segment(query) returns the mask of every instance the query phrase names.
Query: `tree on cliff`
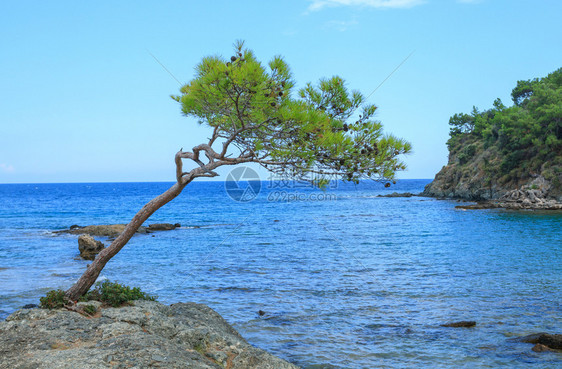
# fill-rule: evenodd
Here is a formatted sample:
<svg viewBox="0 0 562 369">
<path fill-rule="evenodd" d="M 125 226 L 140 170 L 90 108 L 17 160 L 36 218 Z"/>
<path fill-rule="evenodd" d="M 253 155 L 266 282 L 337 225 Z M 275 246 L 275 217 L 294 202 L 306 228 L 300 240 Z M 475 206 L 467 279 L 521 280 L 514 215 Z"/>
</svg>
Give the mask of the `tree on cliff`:
<svg viewBox="0 0 562 369">
<path fill-rule="evenodd" d="M 171 97 L 180 102 L 183 115 L 195 117 L 212 132 L 209 141 L 196 146 L 190 151 L 179 150 L 175 155 L 176 183 L 166 191 L 143 206 L 117 238 L 97 256 L 80 278 L 65 294 L 68 300 L 75 301 L 89 290 L 108 261 L 120 251 L 144 222 L 158 209 L 179 195 L 190 182 L 200 177 L 216 177 L 216 168 L 246 163 L 256 163 L 275 173 L 310 180 L 312 173 L 318 186 L 325 184 L 326 178 L 340 178 L 357 183 L 362 177 L 386 182 L 393 179 L 396 171 L 406 169 L 398 155 L 409 153 L 411 146 L 407 141 L 383 134 L 381 123 L 373 119 L 377 107 L 366 103 L 364 95 L 356 91 L 349 91 L 340 77 L 324 78 L 316 85 L 308 84 L 293 97 L 294 82 L 288 66 L 281 57 L 274 57 L 266 67 L 258 61 L 251 50 L 244 48 L 243 42 L 236 42 L 234 55 L 228 59 L 217 56 L 203 58 L 196 68 L 195 78 L 180 89 L 181 95 Z M 196 167 L 186 172 L 183 168 L 183 159 L 190 159 Z"/>
<path fill-rule="evenodd" d="M 540 175 L 550 181 L 555 191 L 562 191 L 562 67 L 544 77 L 519 81 L 511 94 L 514 105 L 506 107 L 499 98 L 495 100 L 491 109 L 480 111 L 474 107 L 471 114 L 455 114 L 449 119 L 450 131 L 450 138 L 447 143 L 453 161 L 448 164 L 456 164 L 468 182 L 475 172 L 483 174 L 490 184 L 497 183 L 501 185 L 514 182 L 518 185 Z M 479 166 L 476 171 L 468 168 L 477 165 Z"/>
</svg>

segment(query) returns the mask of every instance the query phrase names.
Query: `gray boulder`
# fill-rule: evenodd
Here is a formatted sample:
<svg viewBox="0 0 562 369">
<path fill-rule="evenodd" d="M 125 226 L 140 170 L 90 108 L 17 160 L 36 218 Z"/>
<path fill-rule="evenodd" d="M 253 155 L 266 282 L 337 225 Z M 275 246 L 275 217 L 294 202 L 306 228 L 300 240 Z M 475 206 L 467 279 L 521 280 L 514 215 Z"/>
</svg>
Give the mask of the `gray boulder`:
<svg viewBox="0 0 562 369">
<path fill-rule="evenodd" d="M 180 303 L 169 306 L 149 301 L 135 301 L 133 306 L 118 308 L 102 308 L 92 317 L 86 317 L 76 312 L 61 309 L 55 310 L 31 309 L 19 310 L 0 323 L 0 368 L 57 368 L 66 369 L 89 368 L 144 368 L 151 367 L 207 369 L 293 369 L 297 367 L 247 343 L 220 315 L 205 305 L 193 303 Z"/>
<path fill-rule="evenodd" d="M 101 241 L 96 240 L 88 234 L 84 234 L 79 236 L 78 241 L 79 249 L 81 257 L 87 260 L 94 260 L 97 254 L 103 250 L 105 246 Z"/>
</svg>

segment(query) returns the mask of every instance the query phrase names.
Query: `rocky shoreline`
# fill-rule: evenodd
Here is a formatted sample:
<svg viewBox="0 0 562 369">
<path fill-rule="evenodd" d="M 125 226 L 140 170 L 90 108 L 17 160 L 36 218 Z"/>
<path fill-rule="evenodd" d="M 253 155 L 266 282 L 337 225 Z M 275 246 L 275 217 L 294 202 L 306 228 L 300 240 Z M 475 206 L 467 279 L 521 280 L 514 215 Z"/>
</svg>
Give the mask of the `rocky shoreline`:
<svg viewBox="0 0 562 369">
<path fill-rule="evenodd" d="M 206 305 L 194 303 L 178 303 L 168 306 L 154 301 L 136 300 L 127 306 L 116 308 L 104 306 L 98 301 L 80 302 L 73 310 L 61 309 L 46 310 L 31 305 L 13 313 L 4 321 L 0 321 L 0 368 L 21 369 L 36 368 L 87 369 L 116 368 L 180 368 L 203 369 L 298 369 L 299 367 L 251 345 L 217 313 Z M 508 341 L 532 344 L 531 350 L 535 352 L 562 352 L 562 334 L 551 334 L 542 332 L 525 336 L 513 337 Z M 446 322 L 440 326 L 452 329 L 476 329 L 477 323 L 473 321 Z"/>
<path fill-rule="evenodd" d="M 477 202 L 476 204 L 455 206 L 459 209 L 498 209 L 521 210 L 562 210 L 562 198 L 554 196 L 550 193 L 551 185 L 544 177 L 539 176 L 528 183 L 516 189 L 502 189 L 488 190 L 474 185 L 474 183 L 466 184 L 461 182 L 457 183 L 450 183 L 441 171 L 436 177 L 434 181 L 427 185 L 421 195 L 423 196 L 447 199 L 458 199 L 466 201 L 473 201 Z"/>
<path fill-rule="evenodd" d="M 80 303 L 91 307 L 96 312 L 89 316 L 62 309 L 49 310 L 36 308 L 19 310 L 0 323 L 0 368 L 61 368 L 66 369 L 89 368 L 146 368 L 150 367 L 208 369 L 294 369 L 298 367 L 251 345 L 215 311 L 205 305 L 193 303 L 179 303 L 168 306 L 152 301 L 135 301 L 134 305 L 118 308 L 102 307 L 100 302 Z"/>
</svg>

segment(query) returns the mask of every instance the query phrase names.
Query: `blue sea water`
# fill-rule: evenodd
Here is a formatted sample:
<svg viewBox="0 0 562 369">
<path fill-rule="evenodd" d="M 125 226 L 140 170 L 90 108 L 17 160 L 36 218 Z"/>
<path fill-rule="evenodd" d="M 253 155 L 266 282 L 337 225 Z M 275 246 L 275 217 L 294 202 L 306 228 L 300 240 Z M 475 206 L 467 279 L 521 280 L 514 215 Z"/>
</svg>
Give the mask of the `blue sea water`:
<svg viewBox="0 0 562 369">
<path fill-rule="evenodd" d="M 562 333 L 562 213 L 547 212 L 519 212 L 496 210 L 466 211 L 455 209 L 456 202 L 417 197 L 405 198 L 380 198 L 376 195 L 397 191 L 420 192 L 430 180 L 403 180 L 388 189 L 377 183 L 363 182 L 357 185 L 340 184 L 324 192 L 294 183 L 263 182 L 258 197 L 250 202 L 233 201 L 226 193 L 224 182 L 192 182 L 179 197 L 155 213 L 147 223 L 182 223 L 182 227 L 174 231 L 137 236 L 103 269 L 101 277 L 140 287 L 166 303 L 193 301 L 208 304 L 233 325 L 250 343 L 306 368 L 553 368 L 562 366 L 562 353 L 533 353 L 531 345 L 514 341 L 515 337 L 540 332 Z M 96 183 L 88 184 L 34 184 L 0 185 L 0 319 L 26 304 L 35 302 L 50 289 L 68 288 L 84 271 L 88 262 L 78 258 L 77 236 L 52 234 L 71 225 L 127 223 L 142 205 L 168 188 L 171 183 Z M 462 320 L 477 320 L 475 328 L 445 328 L 440 324 Z"/>
</svg>

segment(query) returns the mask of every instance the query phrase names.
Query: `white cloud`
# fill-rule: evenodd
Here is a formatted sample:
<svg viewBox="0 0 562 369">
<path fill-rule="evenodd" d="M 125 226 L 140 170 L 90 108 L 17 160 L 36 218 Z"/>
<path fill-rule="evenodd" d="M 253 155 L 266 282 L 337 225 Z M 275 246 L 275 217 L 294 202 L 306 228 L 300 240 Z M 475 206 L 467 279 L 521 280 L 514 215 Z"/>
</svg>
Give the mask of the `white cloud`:
<svg viewBox="0 0 562 369">
<path fill-rule="evenodd" d="M 425 3 L 425 0 L 311 0 L 312 4 L 309 6 L 308 10 L 312 11 L 316 11 L 322 9 L 326 7 L 347 6 L 357 6 L 377 8 L 410 8 Z"/>
<path fill-rule="evenodd" d="M 342 21 L 332 20 L 334 21 L 330 21 L 325 24 L 326 27 L 329 28 L 335 29 L 341 32 L 345 31 L 349 28 L 359 23 L 355 20 L 346 21 Z"/>
<path fill-rule="evenodd" d="M 4 163 L 0 163 L 0 171 L 7 173 L 15 172 L 14 171 L 14 167 L 11 165 L 6 164 Z"/>
</svg>

